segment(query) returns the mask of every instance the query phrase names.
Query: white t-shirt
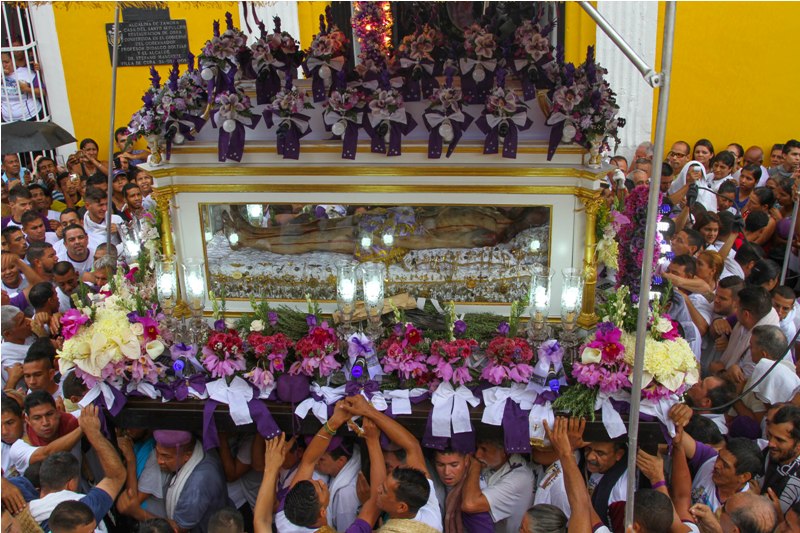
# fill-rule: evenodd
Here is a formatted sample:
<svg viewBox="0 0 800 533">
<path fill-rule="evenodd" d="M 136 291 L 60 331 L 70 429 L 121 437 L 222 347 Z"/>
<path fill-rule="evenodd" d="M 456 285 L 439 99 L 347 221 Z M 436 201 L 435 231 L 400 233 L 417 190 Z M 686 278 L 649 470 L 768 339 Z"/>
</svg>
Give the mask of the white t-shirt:
<svg viewBox="0 0 800 533">
<path fill-rule="evenodd" d="M 791 401 L 800 390 L 800 381 L 791 362 L 784 359 L 760 384 L 755 387 L 751 394 L 766 404 L 773 405 L 778 403 Z M 767 372 L 775 362 L 766 358 L 760 360 L 756 365 L 745 388 L 748 388 Z"/>
<path fill-rule="evenodd" d="M 83 261 L 79 261 L 74 259 L 70 257 L 68 253 L 65 250 L 64 257 L 59 257 L 60 260 L 67 261 L 71 263 L 80 277 L 83 274 L 91 271 L 93 266 L 93 259 L 95 251 L 90 245 L 88 248 L 88 253 L 87 257 Z"/>
<path fill-rule="evenodd" d="M 698 191 L 697 202 L 703 205 L 708 211 L 717 212 L 718 208 L 717 201 L 717 193 L 722 183 L 726 181 L 733 180 L 733 178 L 729 175 L 720 179 L 714 179 L 713 173 L 709 173 L 704 181 L 697 183 L 701 187 Z M 714 191 L 713 193 L 704 189 L 710 189 Z"/>
<path fill-rule="evenodd" d="M 30 459 L 38 448 L 27 443 L 23 439 L 19 439 L 10 445 L 4 442 L 2 444 L 2 468 L 5 476 L 10 477 L 14 475 L 23 475 L 30 465 Z"/>
<path fill-rule="evenodd" d="M 534 505 L 545 504 L 553 505 L 562 510 L 568 519 L 571 515 L 571 510 L 564 483 L 563 470 L 559 459 L 545 469 L 536 487 L 534 498 Z"/>
<path fill-rule="evenodd" d="M 107 238 L 105 218 L 102 223 L 96 223 L 91 220 L 88 211 L 84 216 L 84 228 L 88 235 L 96 241 L 94 242 L 106 243 Z M 111 232 L 111 240 L 112 244 L 117 245 L 121 244 L 121 240 L 118 232 Z M 117 225 L 118 227 L 124 223 L 121 217 L 117 215 L 111 215 L 111 223 Z"/>
<path fill-rule="evenodd" d="M 20 274 L 21 281 L 17 287 L 13 288 L 6 286 L 4 282 L 0 281 L 3 290 L 7 293 L 10 298 L 12 298 L 16 296 L 25 289 L 29 286 L 29 282 L 25 277 Z"/>
<path fill-rule="evenodd" d="M 703 463 L 698 470 L 693 479 L 691 496 L 693 504 L 700 503 L 707 505 L 715 514 L 722 506 L 722 502 L 720 502 L 716 486 L 712 479 L 713 471 L 717 456 L 714 456 Z M 743 488 L 740 492 L 745 492 L 749 490 L 749 484 L 745 484 Z"/>
<path fill-rule="evenodd" d="M 483 493 L 490 506 L 490 514 L 495 525 L 495 533 L 517 533 L 521 524 L 523 516 L 531 505 L 533 500 L 531 489 L 534 480 L 532 471 L 521 455 L 516 454 L 509 457 L 505 464 L 495 472 L 486 471 L 482 473 L 486 483 Z"/>
<path fill-rule="evenodd" d="M 723 271 L 721 274 L 720 279 L 732 276 L 736 276 L 744 280 L 745 276 L 744 272 L 740 265 L 735 261 L 734 257 L 734 253 L 729 253 L 724 262 L 724 266 Z"/>
<path fill-rule="evenodd" d="M 418 512 L 413 519 L 414 520 L 424 523 L 440 532 L 443 531 L 443 521 L 435 486 L 433 480 L 429 479 L 428 480 L 430 491 L 429 497 L 425 505 L 418 510 Z"/>
<path fill-rule="evenodd" d="M 31 88 L 38 87 L 38 81 L 36 81 L 36 74 L 26 67 L 19 67 L 11 75 L 4 75 L 4 81 L 2 85 L 2 95 L 0 95 L 0 106 L 2 110 L 2 118 L 4 122 L 24 121 L 35 117 L 41 109 L 41 103 L 35 95 L 28 94 L 24 92 L 18 87 L 17 82 L 24 82 L 31 86 Z"/>
</svg>

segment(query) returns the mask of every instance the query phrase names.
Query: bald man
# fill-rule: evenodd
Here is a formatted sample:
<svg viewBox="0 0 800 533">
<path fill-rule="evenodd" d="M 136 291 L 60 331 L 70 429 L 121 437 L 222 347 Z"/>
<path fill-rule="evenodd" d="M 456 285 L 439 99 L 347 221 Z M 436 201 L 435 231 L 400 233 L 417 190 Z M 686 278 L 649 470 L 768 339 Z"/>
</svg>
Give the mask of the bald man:
<svg viewBox="0 0 800 533">
<path fill-rule="evenodd" d="M 756 187 L 764 187 L 769 176 L 767 167 L 763 166 L 763 162 L 764 154 L 763 149 L 757 146 L 750 146 L 745 152 L 743 159 L 743 166 L 754 165 L 760 165 L 762 172 L 761 177 Z"/>
</svg>

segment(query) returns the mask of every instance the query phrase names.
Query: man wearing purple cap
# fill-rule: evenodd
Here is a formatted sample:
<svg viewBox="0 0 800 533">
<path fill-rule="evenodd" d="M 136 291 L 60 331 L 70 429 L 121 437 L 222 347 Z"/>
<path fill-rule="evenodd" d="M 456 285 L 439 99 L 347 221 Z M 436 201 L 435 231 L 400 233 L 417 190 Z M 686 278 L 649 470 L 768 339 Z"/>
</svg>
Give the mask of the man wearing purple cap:
<svg viewBox="0 0 800 533">
<path fill-rule="evenodd" d="M 180 532 L 206 533 L 209 519 L 214 512 L 229 505 L 225 478 L 219 461 L 214 454 L 204 452 L 202 446 L 190 432 L 175 430 L 158 430 L 153 433 L 156 444 L 155 448 L 157 461 L 161 470 L 170 474 L 164 491 L 167 516 L 174 529 Z"/>
</svg>

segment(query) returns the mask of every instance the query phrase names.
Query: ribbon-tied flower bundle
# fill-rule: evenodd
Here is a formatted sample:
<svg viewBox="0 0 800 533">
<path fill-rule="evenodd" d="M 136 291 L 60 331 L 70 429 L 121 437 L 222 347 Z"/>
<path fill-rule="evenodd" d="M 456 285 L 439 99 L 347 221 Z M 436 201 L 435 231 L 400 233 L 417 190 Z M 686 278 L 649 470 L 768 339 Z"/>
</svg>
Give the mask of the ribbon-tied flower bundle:
<svg viewBox="0 0 800 533">
<path fill-rule="evenodd" d="M 286 361 L 289 355 L 289 350 L 294 349 L 294 342 L 281 332 L 273 335 L 265 335 L 258 331 L 251 331 L 245 339 L 246 345 L 255 356 L 256 362 L 252 369 L 243 376 L 259 389 L 261 398 L 268 397 L 274 386 L 277 377 L 285 373 L 287 369 Z"/>
<path fill-rule="evenodd" d="M 436 59 L 436 50 L 441 50 L 444 43 L 443 33 L 437 28 L 426 24 L 412 34 L 405 36 L 397 49 L 395 58 L 406 81 L 403 88 L 405 100 L 409 102 L 419 101 L 423 98 L 430 98 L 434 91 L 439 85 L 435 77 L 441 69 L 441 62 Z"/>
<path fill-rule="evenodd" d="M 463 112 L 462 107 L 462 94 L 461 90 L 452 86 L 452 71 L 448 70 L 445 87 L 434 90 L 430 98 L 431 102 L 423 116 L 424 123 L 429 131 L 428 158 L 441 158 L 443 143 L 447 143 L 446 157 L 450 157 L 458 144 L 464 132 L 472 122 L 473 117 Z"/>
<path fill-rule="evenodd" d="M 263 23 L 259 20 L 260 37 L 252 46 L 252 69 L 256 78 L 256 84 L 257 104 L 269 104 L 275 96 L 288 81 L 296 78 L 296 72 L 302 61 L 303 53 L 299 48 L 295 39 L 287 32 L 281 30 L 281 21 L 279 17 L 273 17 L 274 32 L 269 35 Z"/>
<path fill-rule="evenodd" d="M 320 14 L 320 32 L 313 37 L 310 47 L 306 52 L 306 58 L 302 65 L 305 75 L 312 79 L 313 102 L 322 102 L 326 100 L 328 90 L 333 86 L 333 82 L 336 78 L 336 73 L 342 72 L 346 60 L 345 56 L 346 46 L 348 41 L 345 35 L 332 21 L 331 9 L 328 5 L 324 16 Z"/>
<path fill-rule="evenodd" d="M 277 118 L 278 127 L 277 132 L 277 153 L 285 159 L 298 159 L 300 151 L 300 139 L 312 131 L 309 123 L 310 117 L 299 111 L 313 108 L 312 104 L 306 102 L 304 92 L 291 84 L 291 80 L 287 80 L 287 87 L 276 94 L 272 102 L 268 104 L 263 113 L 266 125 L 271 128 L 275 122 L 273 115 Z"/>
<path fill-rule="evenodd" d="M 245 143 L 245 126 L 253 130 L 261 117 L 253 113 L 251 109 L 251 101 L 244 91 L 238 88 L 232 91 L 227 91 L 217 95 L 214 101 L 214 108 L 211 114 L 212 125 L 216 128 L 220 128 L 218 147 L 218 158 L 221 163 L 231 158 L 239 163 L 242 159 Z"/>
<path fill-rule="evenodd" d="M 196 86 L 187 83 L 181 88 L 178 62 L 175 60 L 162 96 L 161 101 L 167 112 L 165 124 L 166 151 L 167 161 L 171 156 L 171 143 L 182 144 L 186 139 L 193 140 L 196 133 L 202 128 L 206 121 L 196 114 L 199 97 Z"/>
<path fill-rule="evenodd" d="M 247 35 L 239 29 L 234 27 L 231 13 L 226 13 L 226 31 L 220 35 L 220 28 L 219 21 L 213 21 L 213 37 L 205 44 L 201 53 L 198 58 L 201 78 L 206 81 L 209 100 L 217 93 L 231 89 L 233 85 L 233 78 L 226 75 L 231 69 L 237 69 L 241 62 L 249 63 L 250 51 L 247 46 Z"/>
<path fill-rule="evenodd" d="M 552 83 L 548 74 L 548 69 L 551 63 L 555 62 L 554 49 L 548 37 L 553 28 L 552 23 L 543 28 L 536 22 L 526 20 L 515 30 L 514 37 L 515 50 L 511 65 L 515 73 L 520 80 L 522 86 L 523 96 L 526 101 L 531 100 L 537 96 L 537 91 L 542 90 L 546 91 L 552 87 Z"/>
<path fill-rule="evenodd" d="M 390 85 L 387 72 L 384 70 L 382 74 L 382 87 L 375 91 L 370 98 L 369 107 L 365 128 L 372 138 L 371 148 L 373 153 L 382 153 L 391 156 L 401 156 L 401 147 L 402 137 L 409 134 L 416 126 L 416 122 L 406 110 L 403 99 L 399 91 Z"/>
<path fill-rule="evenodd" d="M 358 131 L 364 120 L 364 116 L 367 105 L 366 94 L 358 87 L 341 87 L 341 83 L 339 88 L 333 91 L 324 106 L 323 119 L 326 129 L 330 129 L 332 133 L 342 139 L 342 158 L 349 159 L 355 159 L 358 145 Z"/>
<path fill-rule="evenodd" d="M 497 154 L 501 140 L 503 144 L 502 157 L 507 158 L 516 158 L 518 142 L 518 133 L 527 129 L 533 124 L 528 115 L 528 107 L 513 90 L 505 87 L 505 73 L 502 68 L 497 71 L 497 83 L 487 98 L 483 115 L 476 120 L 477 127 L 486 135 L 484 146 L 484 154 Z"/>
<path fill-rule="evenodd" d="M 460 58 L 459 63 L 461 75 L 461 88 L 468 103 L 478 104 L 484 102 L 492 87 L 495 71 L 498 67 L 499 52 L 496 37 L 488 29 L 477 24 L 474 24 L 464 31 L 464 50 L 466 57 Z"/>
</svg>

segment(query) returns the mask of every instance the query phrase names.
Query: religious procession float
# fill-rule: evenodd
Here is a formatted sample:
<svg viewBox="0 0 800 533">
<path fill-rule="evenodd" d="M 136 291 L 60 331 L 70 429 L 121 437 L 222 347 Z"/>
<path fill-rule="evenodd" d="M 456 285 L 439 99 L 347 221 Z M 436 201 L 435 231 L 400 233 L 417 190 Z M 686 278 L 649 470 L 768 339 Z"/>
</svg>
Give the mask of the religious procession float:
<svg viewBox="0 0 800 533">
<path fill-rule="evenodd" d="M 506 34 L 491 13 L 455 37 L 441 29 L 435 11 L 395 48 L 389 46 L 392 25 L 390 2 L 354 2 L 352 44 L 328 16 L 306 51 L 274 19 L 272 32 L 260 21 L 260 37 L 251 46 L 228 14 L 198 55 L 164 73 L 156 72 L 128 129 L 149 141 L 149 168 L 156 179 L 156 210 L 124 242 L 129 269 L 63 317 L 62 372 L 72 367 L 90 389 L 83 401 L 101 404 L 119 425 L 202 428 L 205 446 L 215 446 L 218 429 L 256 431 L 268 438 L 280 430 L 313 431 L 328 418 L 337 399 L 362 393 L 379 409 L 406 420 L 428 447 L 473 451 L 478 426 L 503 428 L 508 451 L 524 452 L 545 442 L 543 422 L 560 411 L 597 420 L 592 431 L 613 438 L 626 433 L 638 305 L 650 306 L 641 412 L 654 422 L 641 427 L 658 441 L 672 432 L 665 407 L 697 379 L 695 357 L 668 312 L 669 287 L 653 287 L 650 302 L 638 302 L 645 236 L 646 190 L 637 189 L 616 209 L 600 198 L 601 156 L 609 152 L 624 121 L 591 47 L 582 65 L 567 64 L 549 37 L 554 25 L 539 12 Z M 609 291 L 598 290 L 598 271 L 608 272 Z M 347 50 L 356 44 L 358 64 L 349 65 Z"/>
</svg>

